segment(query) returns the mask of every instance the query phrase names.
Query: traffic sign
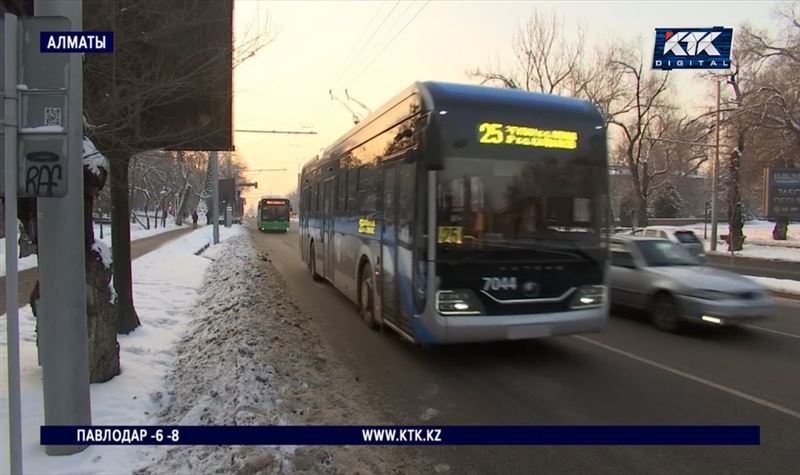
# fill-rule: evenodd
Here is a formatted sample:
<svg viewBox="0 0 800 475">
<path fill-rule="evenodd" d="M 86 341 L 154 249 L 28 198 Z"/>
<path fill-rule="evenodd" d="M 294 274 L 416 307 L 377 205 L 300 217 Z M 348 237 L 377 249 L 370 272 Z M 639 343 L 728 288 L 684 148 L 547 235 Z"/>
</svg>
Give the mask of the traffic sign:
<svg viewBox="0 0 800 475">
<path fill-rule="evenodd" d="M 18 74 L 16 91 L 17 99 L 17 117 L 9 119 L 17 123 L 18 146 L 17 189 L 19 197 L 64 197 L 68 192 L 67 151 L 68 83 L 70 54 L 41 54 L 40 49 L 41 33 L 45 31 L 68 31 L 72 25 L 66 17 L 49 17 L 32 17 L 19 19 L 18 51 L 17 58 L 4 58 L 3 62 L 16 61 Z M 5 195 L 5 186 L 0 189 L 0 194 Z M 0 155 L 0 160 L 6 160 L 4 156 Z"/>
</svg>

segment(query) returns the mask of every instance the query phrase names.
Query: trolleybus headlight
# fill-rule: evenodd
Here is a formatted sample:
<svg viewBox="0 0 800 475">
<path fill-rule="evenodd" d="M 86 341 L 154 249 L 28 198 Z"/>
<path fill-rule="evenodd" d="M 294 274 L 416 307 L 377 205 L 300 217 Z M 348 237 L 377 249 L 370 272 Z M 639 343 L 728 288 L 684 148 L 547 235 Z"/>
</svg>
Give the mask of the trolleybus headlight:
<svg viewBox="0 0 800 475">
<path fill-rule="evenodd" d="M 606 286 L 598 285 L 589 285 L 580 287 L 573 297 L 571 303 L 570 308 L 575 309 L 580 309 L 598 307 L 603 305 L 606 300 L 607 290 Z"/>
<path fill-rule="evenodd" d="M 480 301 L 474 293 L 468 289 L 458 289 L 456 290 L 443 290 L 437 292 L 436 297 L 437 310 L 443 315 L 451 316 L 464 315 L 479 315 L 483 313 Z"/>
</svg>

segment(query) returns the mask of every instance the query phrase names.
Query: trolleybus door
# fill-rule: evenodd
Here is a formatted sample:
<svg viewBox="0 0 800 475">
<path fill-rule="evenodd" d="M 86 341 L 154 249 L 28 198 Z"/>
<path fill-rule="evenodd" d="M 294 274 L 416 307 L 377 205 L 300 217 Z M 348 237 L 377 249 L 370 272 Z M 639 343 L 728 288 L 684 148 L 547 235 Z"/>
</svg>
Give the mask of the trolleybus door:
<svg viewBox="0 0 800 475">
<path fill-rule="evenodd" d="M 383 318 L 392 321 L 396 320 L 396 286 L 395 282 L 396 278 L 397 248 L 397 210 L 396 167 L 395 163 L 388 163 L 384 168 L 383 181 L 383 197 L 382 201 L 383 221 L 381 240 L 381 271 L 382 279 L 381 305 L 383 309 Z"/>
<path fill-rule="evenodd" d="M 322 182 L 323 219 L 322 233 L 323 247 L 323 276 L 332 282 L 334 278 L 334 218 L 333 214 L 334 191 L 334 176 Z"/>
</svg>

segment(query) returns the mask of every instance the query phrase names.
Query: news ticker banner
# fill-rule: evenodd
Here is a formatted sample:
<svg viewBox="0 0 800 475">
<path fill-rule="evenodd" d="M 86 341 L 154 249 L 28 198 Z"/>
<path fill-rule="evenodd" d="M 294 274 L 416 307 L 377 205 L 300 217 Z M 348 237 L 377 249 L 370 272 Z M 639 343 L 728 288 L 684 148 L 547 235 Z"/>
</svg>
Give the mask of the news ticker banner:
<svg viewBox="0 0 800 475">
<path fill-rule="evenodd" d="M 760 445 L 760 426 L 721 426 L 41 426 L 39 442 L 43 445 Z"/>
</svg>

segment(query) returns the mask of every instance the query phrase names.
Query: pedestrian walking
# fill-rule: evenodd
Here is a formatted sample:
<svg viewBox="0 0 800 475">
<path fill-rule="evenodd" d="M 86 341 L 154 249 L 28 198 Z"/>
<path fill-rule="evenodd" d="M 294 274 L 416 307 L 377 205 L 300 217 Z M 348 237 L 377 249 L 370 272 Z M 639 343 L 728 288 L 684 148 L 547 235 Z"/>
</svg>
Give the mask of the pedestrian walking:
<svg viewBox="0 0 800 475">
<path fill-rule="evenodd" d="M 192 212 L 192 216 L 193 228 L 196 229 L 197 229 L 198 221 L 199 218 L 198 217 L 197 211 L 196 210 Z"/>
</svg>

